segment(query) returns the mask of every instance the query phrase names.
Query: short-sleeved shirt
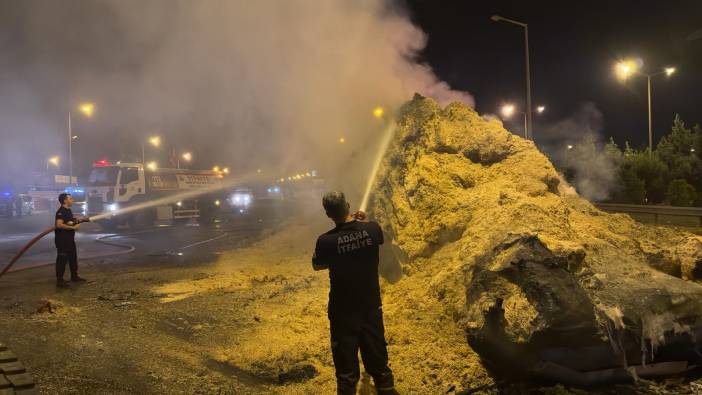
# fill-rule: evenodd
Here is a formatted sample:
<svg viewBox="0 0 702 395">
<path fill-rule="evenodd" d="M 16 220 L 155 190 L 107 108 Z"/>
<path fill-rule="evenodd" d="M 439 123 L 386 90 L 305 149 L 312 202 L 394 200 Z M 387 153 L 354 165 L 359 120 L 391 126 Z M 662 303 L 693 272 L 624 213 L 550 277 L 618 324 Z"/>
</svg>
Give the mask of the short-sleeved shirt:
<svg viewBox="0 0 702 395">
<path fill-rule="evenodd" d="M 55 228 L 55 244 L 58 246 L 72 245 L 74 242 L 75 231 L 71 230 Z M 69 224 L 69 222 L 74 222 L 75 218 L 70 208 L 68 208 L 61 206 L 56 213 L 55 220 L 62 219 L 64 224 Z"/>
<path fill-rule="evenodd" d="M 329 305 L 330 318 L 336 312 L 361 311 L 381 307 L 381 299 L 378 275 L 379 253 L 379 245 L 383 243 L 383 234 L 379 225 L 374 222 L 362 222 L 354 220 L 340 225 L 318 237 L 312 264 L 323 266 L 328 266 L 330 282 Z"/>
</svg>

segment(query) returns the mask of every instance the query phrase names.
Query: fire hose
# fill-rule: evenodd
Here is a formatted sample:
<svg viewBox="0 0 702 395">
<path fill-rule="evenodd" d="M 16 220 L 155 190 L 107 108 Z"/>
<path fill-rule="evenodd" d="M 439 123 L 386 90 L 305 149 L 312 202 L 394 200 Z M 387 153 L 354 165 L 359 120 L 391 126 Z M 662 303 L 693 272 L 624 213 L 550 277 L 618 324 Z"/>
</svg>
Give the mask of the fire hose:
<svg viewBox="0 0 702 395">
<path fill-rule="evenodd" d="M 10 261 L 3 269 L 0 273 L 0 277 L 7 273 L 20 258 L 37 242 L 45 236 L 51 232 L 55 230 L 55 227 L 49 227 L 38 234 L 27 243 Z M 90 221 L 90 218 L 85 218 L 87 219 L 77 220 L 77 224 Z"/>
</svg>

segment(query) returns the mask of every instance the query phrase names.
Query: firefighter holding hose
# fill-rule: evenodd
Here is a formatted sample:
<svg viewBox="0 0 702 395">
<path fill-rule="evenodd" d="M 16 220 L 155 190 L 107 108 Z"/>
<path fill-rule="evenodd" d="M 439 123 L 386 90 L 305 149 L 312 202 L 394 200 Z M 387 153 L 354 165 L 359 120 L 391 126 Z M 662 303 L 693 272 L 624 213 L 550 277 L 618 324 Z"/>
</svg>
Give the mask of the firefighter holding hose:
<svg viewBox="0 0 702 395">
<path fill-rule="evenodd" d="M 68 263 L 71 277 L 71 282 L 84 282 L 86 280 L 78 276 L 77 250 L 74 238 L 75 236 L 75 231 L 79 230 L 81 220 L 75 217 L 70 208 L 73 202 L 72 196 L 67 193 L 61 193 L 58 198 L 62 206 L 56 211 L 55 222 L 55 245 L 57 250 L 56 267 L 57 287 L 62 288 L 68 287 L 68 283 L 64 279 L 66 263 Z"/>
<path fill-rule="evenodd" d="M 337 395 L 356 394 L 356 386 L 360 378 L 358 355 L 359 348 L 365 369 L 372 377 L 379 394 L 395 394 L 393 374 L 388 365 L 388 356 L 384 334 L 383 316 L 378 275 L 379 253 L 379 245 L 383 243 L 383 232 L 377 223 L 368 221 L 365 213 L 360 211 L 350 216 L 350 206 L 342 192 L 336 191 L 324 194 L 323 205 L 327 216 L 336 224 L 335 228 L 318 237 L 312 263 L 315 270 L 329 270 L 330 286 L 328 313 L 330 325 L 332 354 L 336 372 Z"/>
</svg>

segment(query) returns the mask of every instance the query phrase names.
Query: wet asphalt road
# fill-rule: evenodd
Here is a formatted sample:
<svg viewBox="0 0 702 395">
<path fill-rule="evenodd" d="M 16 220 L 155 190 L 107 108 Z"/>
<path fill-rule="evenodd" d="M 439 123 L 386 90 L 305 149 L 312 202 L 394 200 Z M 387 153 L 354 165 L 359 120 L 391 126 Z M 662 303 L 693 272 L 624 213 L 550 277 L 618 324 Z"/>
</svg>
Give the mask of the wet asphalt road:
<svg viewBox="0 0 702 395">
<path fill-rule="evenodd" d="M 258 234 L 263 229 L 272 224 L 251 220 L 230 220 L 211 226 L 161 226 L 141 230 L 121 229 L 116 232 L 109 233 L 102 230 L 99 225 L 90 223 L 82 224 L 81 229 L 76 235 L 76 243 L 78 247 L 79 262 L 97 264 L 106 262 L 113 263 L 159 263 L 165 260 L 183 263 L 193 260 L 201 261 L 215 259 L 221 249 L 229 248 Z M 37 213 L 23 218 L 0 219 L 0 271 L 33 236 L 52 225 L 52 213 Z M 13 271 L 40 265 L 51 264 L 55 261 L 55 248 L 53 242 L 53 233 L 50 233 L 32 247 L 14 266 Z"/>
</svg>

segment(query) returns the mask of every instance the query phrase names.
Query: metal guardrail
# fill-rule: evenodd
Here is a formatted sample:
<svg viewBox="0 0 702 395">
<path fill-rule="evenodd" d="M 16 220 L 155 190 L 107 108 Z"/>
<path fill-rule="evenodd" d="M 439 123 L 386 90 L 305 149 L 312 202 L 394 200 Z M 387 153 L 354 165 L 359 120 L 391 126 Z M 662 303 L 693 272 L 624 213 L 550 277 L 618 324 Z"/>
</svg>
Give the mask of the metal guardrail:
<svg viewBox="0 0 702 395">
<path fill-rule="evenodd" d="M 702 227 L 702 207 L 679 207 L 671 206 L 641 205 L 606 203 L 595 203 L 595 206 L 603 211 L 639 215 L 648 215 L 653 216 L 653 220 L 655 224 L 661 223 L 661 217 L 674 218 L 676 217 L 689 219 L 696 218 L 696 226 Z M 666 223 L 672 223 L 669 219 Z M 694 220 L 690 221 L 691 225 Z"/>
</svg>

